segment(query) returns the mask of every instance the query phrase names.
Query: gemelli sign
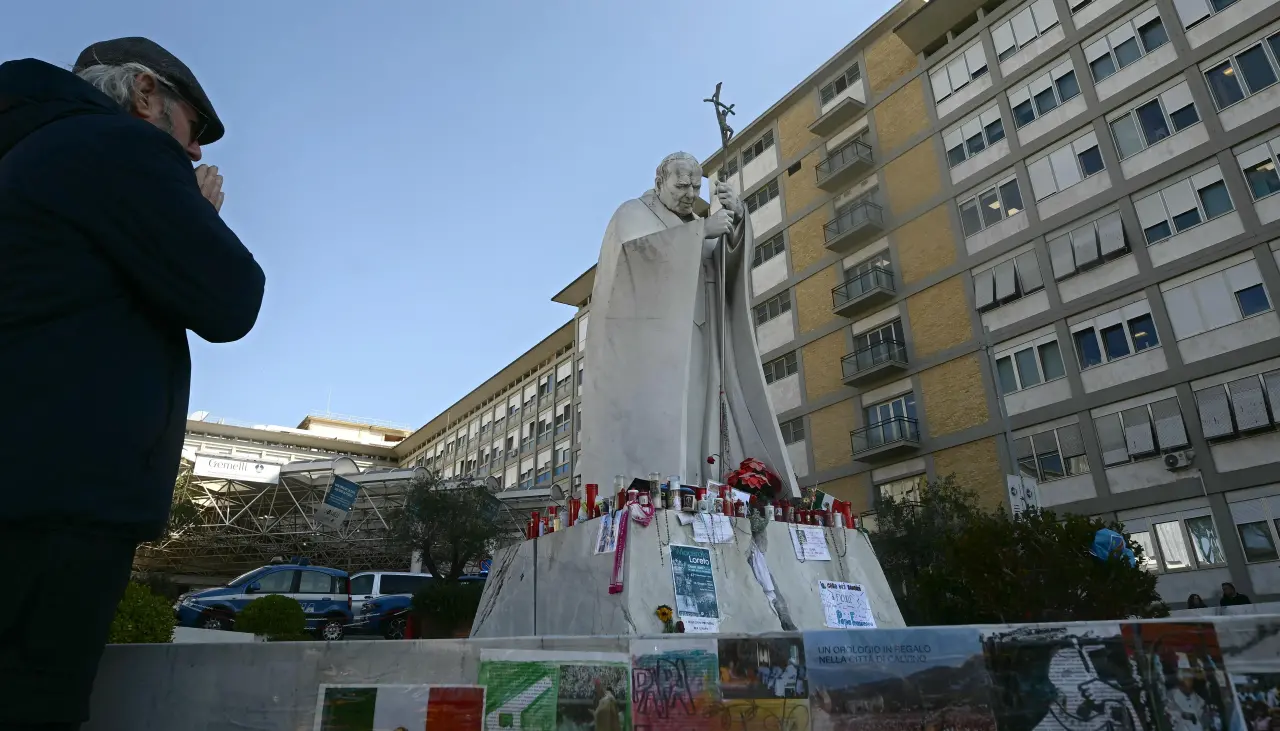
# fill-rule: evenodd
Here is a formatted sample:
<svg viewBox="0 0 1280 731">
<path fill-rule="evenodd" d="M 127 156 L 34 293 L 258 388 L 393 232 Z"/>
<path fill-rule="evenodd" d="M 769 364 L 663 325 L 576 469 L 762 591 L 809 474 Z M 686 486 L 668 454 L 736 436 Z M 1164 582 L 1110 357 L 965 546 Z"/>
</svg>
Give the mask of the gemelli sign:
<svg viewBox="0 0 1280 731">
<path fill-rule="evenodd" d="M 196 455 L 194 470 L 196 476 L 258 483 L 279 484 L 280 465 L 237 459 L 204 455 Z"/>
</svg>

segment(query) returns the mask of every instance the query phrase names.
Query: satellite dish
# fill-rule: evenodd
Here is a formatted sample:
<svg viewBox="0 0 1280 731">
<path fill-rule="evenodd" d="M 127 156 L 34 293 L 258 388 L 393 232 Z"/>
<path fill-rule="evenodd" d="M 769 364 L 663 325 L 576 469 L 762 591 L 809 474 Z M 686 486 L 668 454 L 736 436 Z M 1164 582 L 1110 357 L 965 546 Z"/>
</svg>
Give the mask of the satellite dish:
<svg viewBox="0 0 1280 731">
<path fill-rule="evenodd" d="M 209 417 L 210 412 L 206 410 L 199 410 L 190 414 L 188 417 L 189 420 L 199 421 L 203 421 Z"/>
</svg>

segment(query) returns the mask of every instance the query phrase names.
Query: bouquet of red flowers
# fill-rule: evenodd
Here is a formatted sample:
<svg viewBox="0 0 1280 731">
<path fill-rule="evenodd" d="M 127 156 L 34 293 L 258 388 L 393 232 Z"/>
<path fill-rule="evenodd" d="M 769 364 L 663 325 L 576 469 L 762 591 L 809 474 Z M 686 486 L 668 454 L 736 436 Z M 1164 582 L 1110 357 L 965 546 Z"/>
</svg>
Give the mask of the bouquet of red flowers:
<svg viewBox="0 0 1280 731">
<path fill-rule="evenodd" d="M 782 487 L 781 479 L 761 461 L 753 458 L 749 458 L 742 461 L 738 469 L 731 472 L 726 476 L 726 483 L 734 488 L 770 501 L 778 495 Z"/>
</svg>

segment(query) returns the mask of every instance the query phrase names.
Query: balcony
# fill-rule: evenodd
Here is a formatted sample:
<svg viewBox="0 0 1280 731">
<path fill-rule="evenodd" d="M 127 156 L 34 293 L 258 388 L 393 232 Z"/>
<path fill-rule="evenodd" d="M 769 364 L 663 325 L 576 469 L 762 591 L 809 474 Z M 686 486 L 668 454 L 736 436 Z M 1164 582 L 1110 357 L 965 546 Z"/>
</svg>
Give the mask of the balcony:
<svg viewBox="0 0 1280 731">
<path fill-rule="evenodd" d="M 815 171 L 818 187 L 824 190 L 833 191 L 842 187 L 868 172 L 874 167 L 872 148 L 860 139 L 854 139 L 841 147 L 817 164 Z"/>
<path fill-rule="evenodd" d="M 835 218 L 824 226 L 825 247 L 836 253 L 846 254 L 882 235 L 884 230 L 883 213 L 881 207 L 869 201 L 861 201 L 851 205 L 839 212 Z"/>
<path fill-rule="evenodd" d="M 891 270 L 881 267 L 874 267 L 867 271 L 849 279 L 832 289 L 833 309 L 838 316 L 849 318 L 892 299 L 896 293 Z"/>
<path fill-rule="evenodd" d="M 879 461 L 894 456 L 917 451 L 920 446 L 918 420 L 902 416 L 896 416 L 851 432 L 852 455 L 854 459 L 866 462 Z"/>
<path fill-rule="evenodd" d="M 841 129 L 860 115 L 865 113 L 866 107 L 864 103 L 850 95 L 838 102 L 809 125 L 809 130 L 816 135 L 825 137 Z"/>
<path fill-rule="evenodd" d="M 857 386 L 866 384 L 906 370 L 908 366 L 905 344 L 891 340 L 886 340 L 858 350 L 842 358 L 843 382 L 849 386 Z"/>
</svg>

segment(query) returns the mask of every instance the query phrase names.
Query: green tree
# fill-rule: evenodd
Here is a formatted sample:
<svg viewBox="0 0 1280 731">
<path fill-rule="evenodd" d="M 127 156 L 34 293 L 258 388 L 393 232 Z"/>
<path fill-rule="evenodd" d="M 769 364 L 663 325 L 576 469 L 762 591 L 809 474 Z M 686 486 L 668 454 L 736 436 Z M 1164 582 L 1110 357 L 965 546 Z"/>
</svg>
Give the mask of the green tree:
<svg viewBox="0 0 1280 731">
<path fill-rule="evenodd" d="M 501 505 L 483 483 L 466 479 L 445 481 L 433 472 L 423 477 L 412 481 L 406 491 L 404 507 L 394 510 L 391 515 L 391 535 L 396 542 L 408 550 L 420 552 L 424 569 L 439 580 L 454 581 L 475 567 L 485 557 L 491 554 L 500 539 L 508 534 L 508 524 Z"/>
<path fill-rule="evenodd" d="M 876 530 L 869 535 L 906 621 L 911 625 L 927 625 L 1102 620 L 1167 616 L 1168 612 L 1156 589 L 1156 577 L 1141 568 L 1142 546 L 1131 542 L 1122 525 L 1080 515 L 1058 515 L 1051 511 L 1030 511 L 1014 520 L 1003 509 L 990 514 L 979 509 L 976 494 L 957 484 L 952 475 L 940 480 L 925 483 L 906 500 L 886 499 L 876 515 Z M 1096 531 L 1107 527 L 1121 533 L 1139 561 L 1136 567 L 1118 554 L 1104 561 L 1090 553 Z"/>
<path fill-rule="evenodd" d="M 306 615 L 300 603 L 295 598 L 274 594 L 263 596 L 249 603 L 236 618 L 234 630 L 264 636 L 271 641 L 312 639 L 306 633 Z"/>
<path fill-rule="evenodd" d="M 173 641 L 175 618 L 169 601 L 152 593 L 147 586 L 131 581 L 126 588 L 125 593 L 118 605 L 109 631 L 108 642 L 115 644 L 148 643 L 168 643 Z"/>
</svg>

